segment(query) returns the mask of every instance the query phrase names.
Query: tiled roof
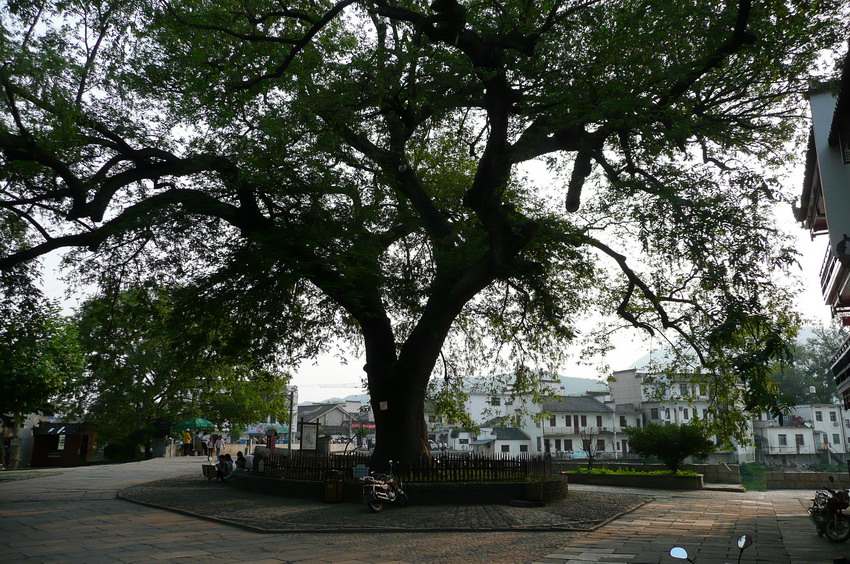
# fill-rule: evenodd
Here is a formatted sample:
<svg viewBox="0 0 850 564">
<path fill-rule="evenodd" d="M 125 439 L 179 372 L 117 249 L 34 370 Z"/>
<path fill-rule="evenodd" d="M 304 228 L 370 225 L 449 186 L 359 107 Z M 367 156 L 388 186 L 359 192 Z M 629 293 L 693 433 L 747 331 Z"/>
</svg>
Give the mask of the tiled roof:
<svg viewBox="0 0 850 564">
<path fill-rule="evenodd" d="M 614 411 L 611 408 L 594 398 L 589 396 L 559 396 L 553 399 L 545 401 L 541 406 L 543 410 L 551 412 L 565 412 L 572 413 L 576 412 L 583 413 L 610 413 Z"/>
<path fill-rule="evenodd" d="M 338 404 L 313 404 L 315 405 L 303 406 L 298 406 L 298 420 L 313 421 L 333 410 L 337 408 L 342 409 Z"/>
<path fill-rule="evenodd" d="M 531 440 L 529 436 L 525 432 L 520 429 L 509 427 L 495 427 L 491 430 L 498 440 Z"/>
</svg>

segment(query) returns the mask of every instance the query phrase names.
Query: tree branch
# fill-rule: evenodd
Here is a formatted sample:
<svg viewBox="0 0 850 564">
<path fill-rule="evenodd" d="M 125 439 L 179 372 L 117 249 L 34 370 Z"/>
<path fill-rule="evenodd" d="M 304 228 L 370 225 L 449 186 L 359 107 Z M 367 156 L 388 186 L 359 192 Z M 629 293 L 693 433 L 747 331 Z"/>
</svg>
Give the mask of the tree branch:
<svg viewBox="0 0 850 564">
<path fill-rule="evenodd" d="M 654 335 L 654 331 L 651 326 L 638 320 L 627 309 L 633 294 L 634 288 L 637 287 L 650 303 L 658 315 L 664 329 L 672 329 L 691 346 L 700 359 L 701 363 L 705 364 L 705 359 L 702 352 L 692 337 L 676 323 L 672 322 L 662 304 L 663 299 L 658 297 L 627 263 L 627 257 L 618 253 L 597 239 L 585 235 L 582 238 L 583 242 L 601 251 L 605 254 L 614 259 L 629 281 L 629 285 L 626 294 L 617 309 L 618 314 L 636 327 L 646 330 L 650 335 Z"/>
</svg>

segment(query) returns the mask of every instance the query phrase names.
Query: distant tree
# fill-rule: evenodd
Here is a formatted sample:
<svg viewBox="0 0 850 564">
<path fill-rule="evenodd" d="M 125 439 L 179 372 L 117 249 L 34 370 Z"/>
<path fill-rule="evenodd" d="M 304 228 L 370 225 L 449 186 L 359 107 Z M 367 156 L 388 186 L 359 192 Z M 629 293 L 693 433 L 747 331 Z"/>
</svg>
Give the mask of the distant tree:
<svg viewBox="0 0 850 564">
<path fill-rule="evenodd" d="M 831 361 L 835 353 L 847 337 L 847 333 L 840 326 L 833 325 L 824 327 L 816 327 L 812 336 L 802 341 L 797 341 L 791 345 L 792 361 L 774 372 L 774 378 L 779 386 L 781 396 L 794 404 L 831 403 L 836 400 L 837 393 L 834 377 L 831 372 Z M 810 387 L 814 387 L 814 392 L 810 392 Z"/>
<path fill-rule="evenodd" d="M 628 427 L 629 436 L 628 443 L 631 451 L 645 457 L 654 456 L 658 458 L 673 472 L 677 472 L 683 461 L 690 456 L 705 457 L 715 451 L 716 446 L 706 435 L 703 429 L 694 424 L 678 425 L 659 425 L 652 423 L 643 428 Z"/>
<path fill-rule="evenodd" d="M 70 390 L 66 399 L 69 409 L 99 424 L 105 440 L 137 442 L 150 448 L 158 422 L 201 416 L 235 432 L 245 425 L 263 420 L 270 415 L 282 418 L 288 409 L 285 385 L 289 376 L 262 365 L 254 350 L 246 347 L 238 323 L 226 318 L 186 316 L 180 305 L 180 291 L 167 291 L 161 288 L 135 288 L 91 299 L 83 304 L 77 320 L 82 348 L 86 356 L 87 372 Z"/>
<path fill-rule="evenodd" d="M 73 323 L 62 315 L 58 305 L 45 298 L 36 286 L 39 274 L 38 265 L 35 263 L 0 272 L 0 414 L 3 426 L 8 427 L 16 437 L 26 416 L 35 413 L 52 413 L 56 408 L 54 402 L 68 380 L 72 380 L 82 372 L 83 361 Z M 20 220 L 13 215 L 0 211 L 0 252 L 24 238 L 25 230 Z M 16 467 L 18 462 L 18 448 L 13 446 L 9 454 L 11 467 Z"/>
<path fill-rule="evenodd" d="M 599 429 L 595 427 L 588 427 L 580 430 L 580 435 L 583 450 L 587 453 L 588 463 L 588 469 L 592 469 L 594 462 L 597 457 L 599 450 L 597 438 L 599 434 Z"/>
</svg>

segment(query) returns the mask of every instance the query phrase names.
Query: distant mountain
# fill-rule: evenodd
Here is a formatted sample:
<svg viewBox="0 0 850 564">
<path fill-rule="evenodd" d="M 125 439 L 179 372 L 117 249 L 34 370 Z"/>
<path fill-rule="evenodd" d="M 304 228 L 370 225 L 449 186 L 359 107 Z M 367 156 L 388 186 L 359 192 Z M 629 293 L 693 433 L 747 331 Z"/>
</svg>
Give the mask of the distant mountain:
<svg viewBox="0 0 850 564">
<path fill-rule="evenodd" d="M 640 371 L 645 370 L 649 367 L 651 362 L 657 365 L 664 365 L 672 362 L 674 359 L 670 346 L 666 346 L 646 354 L 633 363 L 625 370 L 634 369 Z M 799 344 L 803 344 L 810 339 L 815 338 L 815 328 L 807 326 L 800 328 L 795 341 Z"/>
<path fill-rule="evenodd" d="M 591 378 L 567 377 L 561 376 L 559 379 L 564 391 L 564 395 L 583 395 L 591 391 L 605 391 L 609 390 L 605 382 Z"/>
<path fill-rule="evenodd" d="M 305 401 L 298 404 L 303 406 L 318 404 L 337 404 L 344 403 L 347 401 L 359 401 L 364 405 L 370 402 L 370 394 L 355 394 L 347 396 L 344 398 L 333 397 L 325 400 L 316 402 L 310 401 Z"/>
</svg>

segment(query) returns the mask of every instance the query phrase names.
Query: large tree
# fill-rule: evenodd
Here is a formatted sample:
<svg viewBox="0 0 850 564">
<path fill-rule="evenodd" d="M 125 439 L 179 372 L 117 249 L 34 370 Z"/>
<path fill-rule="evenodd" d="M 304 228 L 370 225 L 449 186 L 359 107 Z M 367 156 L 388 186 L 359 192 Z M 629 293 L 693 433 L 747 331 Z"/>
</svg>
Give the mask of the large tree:
<svg viewBox="0 0 850 564">
<path fill-rule="evenodd" d="M 824 50 L 836 48 L 843 2 L 579 0 L 464 2 L 453 0 L 307 0 L 291 6 L 277 1 L 74 1 L 10 4 L 2 41 L 2 206 L 27 219 L 43 240 L 0 259 L 1 269 L 62 247 L 78 247 L 89 272 L 128 280 L 134 264 L 159 277 L 175 277 L 215 304 L 226 303 L 256 323 L 257 335 L 288 344 L 293 363 L 342 338 L 362 347 L 377 429 L 376 464 L 391 458 L 410 465 L 428 461 L 422 399 L 436 366 L 448 379 L 465 374 L 458 353 L 481 371 L 497 358 L 534 368 L 559 357 L 576 335 L 575 320 L 599 307 L 644 330 L 674 333 L 729 393 L 716 406 L 734 416 L 739 381 L 752 407 L 764 407 L 775 400 L 759 366 L 786 355 L 782 342 L 793 319 L 776 314 L 787 305 L 771 277 L 792 261 L 786 242 L 773 226 L 771 207 L 781 196 L 774 167 L 788 161 L 807 78 Z"/>
</svg>

